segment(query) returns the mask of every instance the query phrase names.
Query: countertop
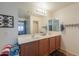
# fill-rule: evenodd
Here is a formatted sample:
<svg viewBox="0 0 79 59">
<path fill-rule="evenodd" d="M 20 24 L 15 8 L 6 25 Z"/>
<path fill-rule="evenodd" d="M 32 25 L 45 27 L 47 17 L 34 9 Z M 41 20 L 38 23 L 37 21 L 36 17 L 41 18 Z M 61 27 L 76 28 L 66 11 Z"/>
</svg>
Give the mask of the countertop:
<svg viewBox="0 0 79 59">
<path fill-rule="evenodd" d="M 47 38 L 53 37 L 56 36 L 61 35 L 61 32 L 52 32 L 48 33 L 46 35 L 42 35 L 38 33 L 39 34 L 33 34 L 23 35 L 19 35 L 18 38 L 18 43 L 21 44 L 22 44 L 34 41 L 41 40 Z"/>
</svg>

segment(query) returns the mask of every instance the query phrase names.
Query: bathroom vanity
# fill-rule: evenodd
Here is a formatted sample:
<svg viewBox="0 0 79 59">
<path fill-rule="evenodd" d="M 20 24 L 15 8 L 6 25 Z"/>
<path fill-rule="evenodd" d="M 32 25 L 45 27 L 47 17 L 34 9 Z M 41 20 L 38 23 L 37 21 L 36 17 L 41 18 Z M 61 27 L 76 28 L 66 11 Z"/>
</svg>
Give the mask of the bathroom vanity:
<svg viewBox="0 0 79 59">
<path fill-rule="evenodd" d="M 54 33 L 47 35 L 38 37 L 36 38 L 30 38 L 28 40 L 26 36 L 25 35 L 26 39 L 25 40 L 23 35 L 23 37 L 19 37 L 19 41 L 18 39 L 20 46 L 20 56 L 46 56 L 55 51 L 56 49 L 57 51 L 60 47 L 61 40 L 61 36 L 60 33 Z M 28 35 L 28 37 L 29 37 L 29 36 Z"/>
</svg>

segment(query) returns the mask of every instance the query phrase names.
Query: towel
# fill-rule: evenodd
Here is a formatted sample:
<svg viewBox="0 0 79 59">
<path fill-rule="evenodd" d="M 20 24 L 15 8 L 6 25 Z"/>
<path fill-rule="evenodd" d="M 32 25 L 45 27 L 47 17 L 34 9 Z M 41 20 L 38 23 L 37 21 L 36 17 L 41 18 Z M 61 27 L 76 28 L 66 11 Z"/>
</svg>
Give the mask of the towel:
<svg viewBox="0 0 79 59">
<path fill-rule="evenodd" d="M 12 47 L 12 45 L 11 44 L 7 44 L 7 46 L 6 44 L 2 50 L 0 55 L 3 56 L 9 56 L 10 55 L 10 51 Z"/>
</svg>

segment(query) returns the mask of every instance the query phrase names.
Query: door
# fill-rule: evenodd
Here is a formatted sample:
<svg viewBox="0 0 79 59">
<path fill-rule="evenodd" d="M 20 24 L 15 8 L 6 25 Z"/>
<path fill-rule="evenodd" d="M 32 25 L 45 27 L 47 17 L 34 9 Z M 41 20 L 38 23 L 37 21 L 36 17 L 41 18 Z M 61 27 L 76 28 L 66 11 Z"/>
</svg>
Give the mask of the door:
<svg viewBox="0 0 79 59">
<path fill-rule="evenodd" d="M 56 49 L 59 49 L 60 47 L 61 42 L 60 39 L 61 41 L 61 36 L 56 36 L 56 40 L 55 38 L 56 42 Z"/>
<path fill-rule="evenodd" d="M 45 56 L 49 54 L 49 43 L 48 39 L 43 39 L 39 41 L 39 56 Z"/>
<path fill-rule="evenodd" d="M 51 37 L 50 39 L 49 37 L 49 45 L 50 43 L 49 50 L 50 52 L 48 53 L 53 53 L 51 52 L 55 51 L 55 37 Z"/>
<path fill-rule="evenodd" d="M 33 33 L 38 33 L 39 32 L 38 28 L 39 29 L 38 21 L 33 21 Z"/>
<path fill-rule="evenodd" d="M 20 53 L 21 56 L 38 56 L 38 41 L 34 41 L 34 42 L 27 43 L 20 46 L 21 51 L 20 49 L 21 52 Z"/>
</svg>

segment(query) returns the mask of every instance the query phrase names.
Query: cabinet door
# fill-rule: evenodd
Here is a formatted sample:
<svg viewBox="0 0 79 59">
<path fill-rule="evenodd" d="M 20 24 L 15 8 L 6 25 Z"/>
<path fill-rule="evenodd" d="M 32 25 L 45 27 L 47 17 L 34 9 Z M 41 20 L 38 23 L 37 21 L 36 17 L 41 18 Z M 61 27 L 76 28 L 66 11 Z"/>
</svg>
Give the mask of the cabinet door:
<svg viewBox="0 0 79 59">
<path fill-rule="evenodd" d="M 50 49 L 49 47 L 50 52 L 48 53 L 53 53 L 51 52 L 55 51 L 55 37 L 51 37 L 53 38 L 49 38 L 49 42 L 50 46 L 49 45 Z"/>
<path fill-rule="evenodd" d="M 21 46 L 20 44 L 20 54 L 19 52 L 20 56 L 25 56 L 25 48 L 26 44 L 22 44 Z"/>
<path fill-rule="evenodd" d="M 38 41 L 34 41 L 36 42 L 32 42 L 21 45 L 20 48 L 21 49 L 20 52 L 21 50 L 20 55 L 23 56 L 38 56 Z"/>
<path fill-rule="evenodd" d="M 45 56 L 49 54 L 49 43 L 48 39 L 43 39 L 39 41 L 39 55 L 41 56 Z"/>
<path fill-rule="evenodd" d="M 59 49 L 60 47 L 61 40 L 61 36 L 56 36 L 56 49 Z"/>
</svg>

